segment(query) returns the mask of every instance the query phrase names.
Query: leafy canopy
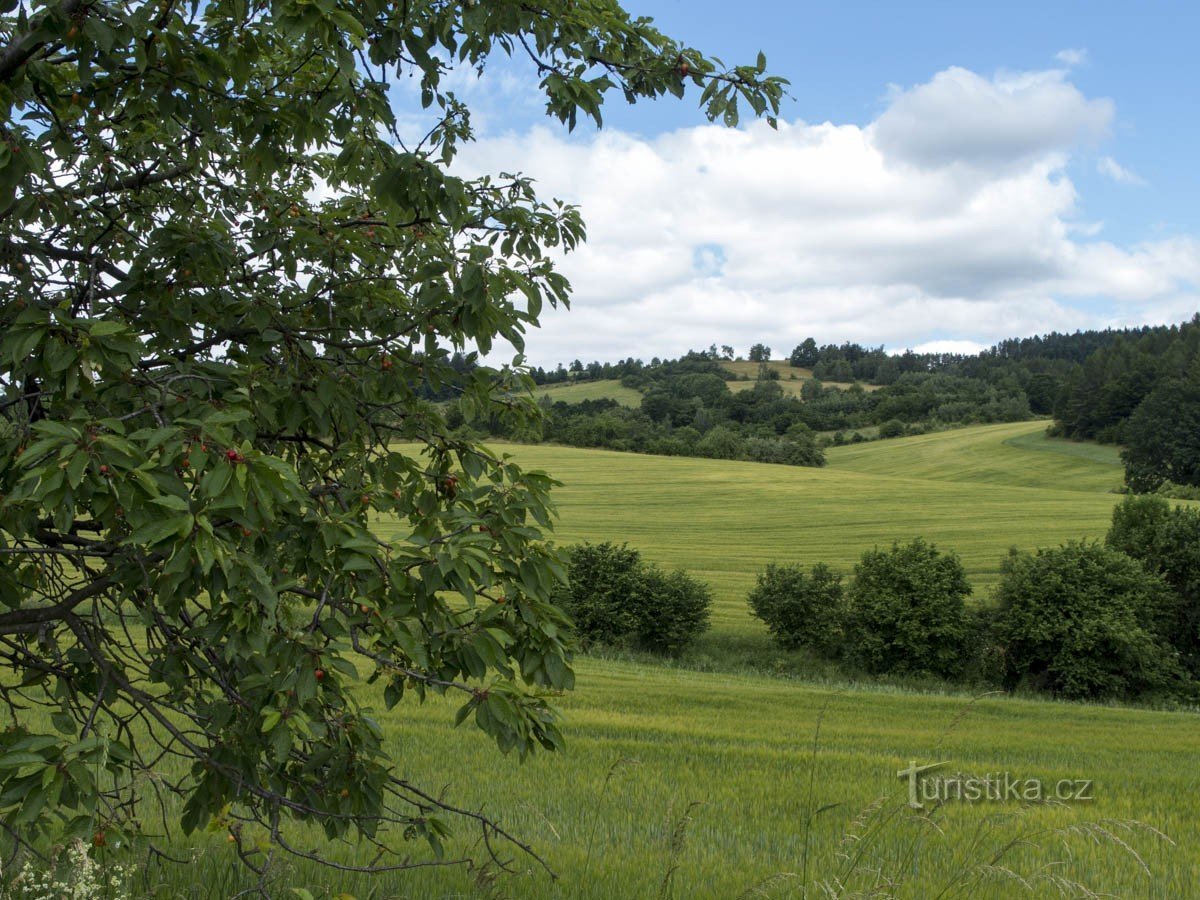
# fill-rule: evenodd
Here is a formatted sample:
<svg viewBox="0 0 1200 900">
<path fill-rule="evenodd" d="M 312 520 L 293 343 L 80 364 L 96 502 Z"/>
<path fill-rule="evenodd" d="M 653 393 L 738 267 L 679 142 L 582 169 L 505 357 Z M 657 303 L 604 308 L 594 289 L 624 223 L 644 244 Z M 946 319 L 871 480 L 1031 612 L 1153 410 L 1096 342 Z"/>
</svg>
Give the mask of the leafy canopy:
<svg viewBox="0 0 1200 900">
<path fill-rule="evenodd" d="M 499 338 L 520 349 L 545 304 L 567 303 L 569 287 L 547 254 L 576 247 L 584 230 L 575 208 L 539 199 L 523 175 L 463 178 L 447 168 L 471 133 L 470 112 L 445 86 L 454 68 L 485 69 L 496 56 L 531 58 L 550 114 L 572 128 L 581 114 L 599 124 L 606 96 L 633 101 L 696 90 L 707 117 L 736 124 L 740 105 L 773 117 L 785 84 L 756 65 L 728 68 L 630 16 L 613 0 L 238 0 L 127 2 L 108 0 L 3 0 L 0 9 L 0 638 L 10 728 L 0 736 L 0 816 L 19 839 L 34 844 L 44 835 L 139 834 L 149 799 L 182 804 L 182 830 L 226 826 L 244 859 L 261 868 L 267 846 L 315 857 L 287 839 L 294 820 L 380 844 L 375 868 L 406 865 L 388 832 L 440 842 L 448 813 L 462 812 L 398 777 L 361 679 L 376 680 L 390 709 L 407 693 L 452 692 L 502 750 L 524 754 L 561 743 L 547 695 L 572 687 L 565 619 L 549 598 L 565 574 L 542 536 L 551 521 L 550 479 L 449 435 L 438 396 L 453 395 L 464 417 L 534 415 L 521 358 L 501 368 L 450 366 L 450 351 L 488 352 Z M 370 527 L 382 515 L 394 524 L 382 538 Z"/>
</svg>

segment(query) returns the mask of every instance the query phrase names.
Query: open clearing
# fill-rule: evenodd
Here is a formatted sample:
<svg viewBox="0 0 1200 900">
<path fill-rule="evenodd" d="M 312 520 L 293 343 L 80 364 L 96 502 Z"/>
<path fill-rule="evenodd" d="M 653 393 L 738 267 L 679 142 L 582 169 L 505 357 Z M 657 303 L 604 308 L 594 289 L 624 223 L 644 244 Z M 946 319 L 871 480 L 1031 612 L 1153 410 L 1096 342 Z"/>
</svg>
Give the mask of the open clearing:
<svg viewBox="0 0 1200 900">
<path fill-rule="evenodd" d="M 538 387 L 534 392 L 537 399 L 548 398 L 553 402 L 579 403 L 586 400 L 611 399 L 625 406 L 638 408 L 642 399 L 641 392 L 624 386 L 616 379 L 601 380 L 559 384 Z"/>
</svg>

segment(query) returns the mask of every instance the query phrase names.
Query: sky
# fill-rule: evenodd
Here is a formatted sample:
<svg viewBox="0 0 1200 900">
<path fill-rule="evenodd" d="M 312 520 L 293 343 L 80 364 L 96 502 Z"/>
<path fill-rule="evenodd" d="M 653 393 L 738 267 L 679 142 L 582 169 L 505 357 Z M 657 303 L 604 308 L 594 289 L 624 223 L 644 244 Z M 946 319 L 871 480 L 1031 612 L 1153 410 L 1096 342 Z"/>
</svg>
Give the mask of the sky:
<svg viewBox="0 0 1200 900">
<path fill-rule="evenodd" d="M 1200 59 L 1194 51 L 1200 3 L 792 3 L 769 0 L 626 0 L 630 12 L 652 16 L 663 31 L 729 63 L 751 62 L 761 48 L 771 71 L 792 81 L 778 131 L 748 119 L 734 130 L 706 123 L 692 95 L 630 107 L 614 96 L 606 105 L 603 131 L 582 123 L 571 135 L 544 114 L 533 71 L 520 61 L 491 65 L 481 78 L 457 74 L 459 93 L 472 105 L 478 137 L 456 164 L 462 172 L 521 171 L 536 178 L 541 194 L 580 204 L 588 228 L 588 244 L 560 261 L 575 290 L 570 311 L 548 311 L 525 349 L 532 364 L 675 356 L 689 349 L 730 343 L 742 354 L 760 340 L 782 357 L 808 335 L 823 344 L 850 341 L 889 348 L 977 350 L 1005 337 L 1089 328 L 1184 321 L 1200 309 L 1200 186 L 1193 149 L 1200 137 Z"/>
</svg>

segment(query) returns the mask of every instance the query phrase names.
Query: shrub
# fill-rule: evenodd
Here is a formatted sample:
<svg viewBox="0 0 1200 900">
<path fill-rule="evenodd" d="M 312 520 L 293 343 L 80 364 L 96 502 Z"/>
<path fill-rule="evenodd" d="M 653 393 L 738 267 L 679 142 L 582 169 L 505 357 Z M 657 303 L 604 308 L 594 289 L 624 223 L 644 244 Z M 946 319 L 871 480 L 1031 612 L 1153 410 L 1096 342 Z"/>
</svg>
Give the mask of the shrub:
<svg viewBox="0 0 1200 900">
<path fill-rule="evenodd" d="M 841 577 L 823 564 L 815 564 L 807 576 L 801 566 L 770 564 L 757 577 L 756 585 L 748 596 L 748 602 L 755 616 L 763 621 L 780 644 L 787 648 L 808 648 L 827 656 L 836 655 L 840 649 L 844 611 L 844 597 Z"/>
<path fill-rule="evenodd" d="M 569 548 L 567 553 L 568 585 L 557 590 L 554 600 L 573 618 L 578 636 L 584 644 L 598 643 L 613 644 L 619 643 L 637 629 L 643 566 L 638 551 L 606 542 L 599 544 L 581 544 Z"/>
<path fill-rule="evenodd" d="M 885 439 L 894 438 L 904 436 L 907 431 L 906 424 L 898 419 L 890 419 L 880 425 L 878 431 L 878 437 Z"/>
<path fill-rule="evenodd" d="M 1057 549 L 1039 549 L 1034 555 L 1013 553 L 1004 561 L 1002 579 L 997 591 L 997 636 L 1004 653 L 1005 682 L 1010 687 L 1025 685 L 1070 698 L 1130 697 L 1170 686 L 1178 671 L 1175 651 L 1160 637 L 1171 602 L 1169 590 L 1163 581 L 1123 553 L 1096 543 L 1069 543 Z"/>
<path fill-rule="evenodd" d="M 711 595 L 707 586 L 679 570 L 669 573 L 644 563 L 636 550 L 606 542 L 576 545 L 568 549 L 568 584 L 558 589 L 554 601 L 572 616 L 578 637 L 585 646 L 598 643 L 613 646 L 632 646 L 658 653 L 676 654 L 707 628 Z"/>
<path fill-rule="evenodd" d="M 708 627 L 711 593 L 707 585 L 680 570 L 667 573 L 655 566 L 646 566 L 643 572 L 642 603 L 636 637 L 637 644 L 643 649 L 658 653 L 676 655 Z"/>
<path fill-rule="evenodd" d="M 1150 495 L 1129 497 L 1114 509 L 1112 526 L 1106 538 L 1107 545 L 1136 559 L 1149 571 L 1160 575 L 1174 593 L 1168 636 L 1171 643 L 1180 654 L 1182 663 L 1194 678 L 1200 679 L 1200 509 L 1176 505 L 1173 509 L 1163 498 Z"/>
<path fill-rule="evenodd" d="M 960 674 L 973 649 L 971 638 L 974 631 L 963 601 L 972 592 L 958 555 L 938 551 L 935 546 L 919 538 L 905 545 L 894 544 L 891 549 L 867 551 L 856 566 L 849 593 L 845 632 L 846 657 L 869 673 L 923 674 L 929 673 L 949 678 Z"/>
</svg>

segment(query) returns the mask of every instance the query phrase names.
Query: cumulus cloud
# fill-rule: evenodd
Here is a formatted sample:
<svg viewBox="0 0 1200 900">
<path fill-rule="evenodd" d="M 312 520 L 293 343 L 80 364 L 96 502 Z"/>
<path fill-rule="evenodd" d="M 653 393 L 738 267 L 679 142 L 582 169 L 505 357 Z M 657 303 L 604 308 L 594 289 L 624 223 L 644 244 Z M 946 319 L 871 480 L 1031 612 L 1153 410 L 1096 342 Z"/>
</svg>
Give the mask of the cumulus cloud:
<svg viewBox="0 0 1200 900">
<path fill-rule="evenodd" d="M 894 89 L 889 107 L 872 126 L 874 142 L 890 158 L 932 168 L 959 165 L 979 166 L 989 170 L 1017 167 L 1083 141 L 1095 141 L 1107 135 L 1114 116 L 1113 104 L 1107 99 L 1087 100 L 1061 71 L 1010 74 L 988 79 L 966 69 L 955 67 L 936 74 L 931 81 L 907 90 Z"/>
<path fill-rule="evenodd" d="M 527 342 L 534 363 L 672 355 L 716 342 L 744 350 L 759 339 L 783 353 L 810 334 L 821 342 L 851 340 L 894 348 L 979 346 L 1001 338 L 1062 329 L 1185 319 L 1196 309 L 1200 270 L 1200 241 L 1182 237 L 1123 246 L 1103 239 L 1099 224 L 1079 221 L 1077 191 L 1066 170 L 1073 151 L 1102 139 L 1114 119 L 1110 101 L 1085 97 L 1059 72 L 1002 74 L 990 79 L 957 67 L 937 74 L 928 83 L 894 93 L 882 115 L 864 126 L 782 121 L 777 132 L 758 122 L 736 130 L 704 125 L 647 138 L 614 131 L 572 137 L 546 127 L 486 138 L 466 149 L 458 165 L 469 172 L 524 171 L 537 177 L 541 193 L 580 204 L 590 231 L 587 245 L 561 262 L 574 287 L 573 309 L 546 313 L 542 330 Z"/>
<path fill-rule="evenodd" d="M 1110 156 L 1104 156 L 1097 162 L 1097 169 L 1099 173 L 1119 183 L 1137 186 L 1142 186 L 1146 184 L 1145 180 L 1132 171 L 1122 166 Z"/>
</svg>

